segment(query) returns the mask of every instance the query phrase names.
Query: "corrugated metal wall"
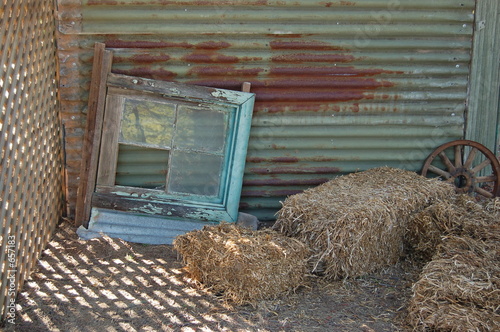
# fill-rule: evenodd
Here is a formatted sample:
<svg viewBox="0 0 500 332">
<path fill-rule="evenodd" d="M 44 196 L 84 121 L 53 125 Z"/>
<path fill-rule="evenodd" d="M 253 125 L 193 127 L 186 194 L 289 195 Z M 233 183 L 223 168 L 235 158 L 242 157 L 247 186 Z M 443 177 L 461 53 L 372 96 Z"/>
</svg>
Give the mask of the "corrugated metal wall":
<svg viewBox="0 0 500 332">
<path fill-rule="evenodd" d="M 249 81 L 257 95 L 241 203 L 242 210 L 270 220 L 286 196 L 316 185 L 341 174 L 383 165 L 418 170 L 426 156 L 439 144 L 463 137 L 475 0 L 432 0 L 284 1 L 130 1 L 59 0 L 61 80 L 62 105 L 65 116 L 67 161 L 70 180 L 71 204 L 75 198 L 87 94 L 91 70 L 93 43 L 102 41 L 115 52 L 113 72 L 238 90 L 243 81 Z"/>
</svg>

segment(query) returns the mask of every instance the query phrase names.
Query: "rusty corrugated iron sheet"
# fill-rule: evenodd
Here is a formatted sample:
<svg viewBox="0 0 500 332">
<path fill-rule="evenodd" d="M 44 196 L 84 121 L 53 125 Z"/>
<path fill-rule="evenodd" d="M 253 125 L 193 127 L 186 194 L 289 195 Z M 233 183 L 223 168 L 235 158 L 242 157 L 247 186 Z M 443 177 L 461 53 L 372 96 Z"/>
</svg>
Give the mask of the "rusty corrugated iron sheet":
<svg viewBox="0 0 500 332">
<path fill-rule="evenodd" d="M 407 0 L 309 1 L 81 1 L 81 6 L 70 0 L 59 0 L 60 29 L 59 54 L 61 65 L 61 92 L 65 126 L 72 201 L 76 192 L 79 156 L 94 42 L 103 42 L 115 52 L 112 72 L 239 90 L 243 81 L 251 82 L 256 99 L 241 205 L 242 210 L 270 220 L 285 197 L 326 181 L 337 175 L 383 165 L 418 170 L 427 155 L 440 144 L 463 136 L 475 2 L 471 0 L 414 1 Z"/>
</svg>

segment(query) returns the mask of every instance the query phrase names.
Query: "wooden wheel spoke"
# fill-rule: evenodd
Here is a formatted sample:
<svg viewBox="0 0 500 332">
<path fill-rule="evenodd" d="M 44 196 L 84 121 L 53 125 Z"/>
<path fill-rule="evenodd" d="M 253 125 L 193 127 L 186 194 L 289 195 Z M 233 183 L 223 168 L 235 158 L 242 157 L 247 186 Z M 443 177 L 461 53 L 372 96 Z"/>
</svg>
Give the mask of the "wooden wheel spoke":
<svg viewBox="0 0 500 332">
<path fill-rule="evenodd" d="M 436 148 L 427 158 L 424 162 L 421 173 L 424 177 L 431 173 L 430 177 L 438 176 L 455 187 L 456 192 L 463 193 L 468 193 L 479 196 L 488 197 L 500 196 L 500 163 L 497 156 L 480 143 L 469 140 L 462 139 L 445 143 Z M 438 155 L 440 159 L 439 162 L 432 165 Z"/>
<path fill-rule="evenodd" d="M 457 144 L 454 148 L 455 152 L 455 167 L 458 168 L 462 166 L 462 146 L 458 145 Z"/>
<path fill-rule="evenodd" d="M 475 167 L 470 170 L 472 174 L 473 173 L 474 174 L 481 170 L 492 163 L 491 162 L 489 159 L 485 159 L 485 160 Z"/>
<path fill-rule="evenodd" d="M 455 171 L 455 167 L 454 166 L 444 152 L 445 151 L 443 151 L 439 153 L 439 156 L 444 164 L 445 164 L 449 172 L 453 172 Z"/>
<path fill-rule="evenodd" d="M 472 163 L 475 158 L 476 154 L 478 150 L 477 148 L 473 147 L 470 152 L 468 156 L 466 162 L 465 160 L 464 167 L 469 169 Z"/>
<path fill-rule="evenodd" d="M 476 181 L 477 183 L 494 182 L 497 180 L 497 177 L 493 175 L 489 175 L 491 176 L 486 176 L 476 177 Z"/>
<path fill-rule="evenodd" d="M 490 198 L 494 197 L 494 195 L 490 192 L 479 187 L 475 187 L 474 190 L 477 193 L 483 196 Z"/>
<path fill-rule="evenodd" d="M 428 168 L 428 170 L 434 173 L 442 176 L 446 179 L 450 179 L 452 177 L 450 173 L 443 170 L 433 165 L 430 165 Z"/>
</svg>

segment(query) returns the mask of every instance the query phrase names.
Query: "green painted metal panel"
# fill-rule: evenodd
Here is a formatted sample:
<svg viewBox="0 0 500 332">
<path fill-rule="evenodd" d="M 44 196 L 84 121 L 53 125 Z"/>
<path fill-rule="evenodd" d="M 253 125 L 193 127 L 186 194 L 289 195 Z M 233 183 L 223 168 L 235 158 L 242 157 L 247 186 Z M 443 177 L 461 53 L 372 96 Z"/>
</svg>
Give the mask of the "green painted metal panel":
<svg viewBox="0 0 500 332">
<path fill-rule="evenodd" d="M 115 54 L 113 72 L 236 90 L 246 81 L 251 82 L 256 97 L 240 205 L 243 211 L 257 215 L 261 219 L 272 219 L 286 196 L 319 184 L 338 175 L 383 165 L 418 170 L 428 154 L 442 143 L 463 137 L 474 25 L 475 0 L 444 0 L 438 1 L 386 0 L 330 1 L 297 0 L 293 1 L 166 1 L 145 0 L 97 1 L 83 0 L 81 7 L 68 6 L 67 16 L 61 17 L 60 52 L 63 108 L 71 116 L 84 119 L 81 112 L 89 77 L 94 41 L 104 42 Z M 78 137 L 78 129 L 69 132 Z"/>
<path fill-rule="evenodd" d="M 470 90 L 470 96 L 468 100 L 468 116 L 466 138 L 481 143 L 498 155 L 500 155 L 500 56 L 500 2 L 497 0 L 483 0 L 478 1 L 476 23 L 476 31 L 474 37 L 473 59 L 471 67 Z"/>
</svg>

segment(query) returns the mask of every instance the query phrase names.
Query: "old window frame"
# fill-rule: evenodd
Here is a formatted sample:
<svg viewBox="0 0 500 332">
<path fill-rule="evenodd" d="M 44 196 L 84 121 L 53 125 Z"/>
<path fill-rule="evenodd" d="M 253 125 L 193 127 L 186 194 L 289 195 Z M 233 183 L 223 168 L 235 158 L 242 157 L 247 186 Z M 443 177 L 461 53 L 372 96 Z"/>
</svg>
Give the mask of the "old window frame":
<svg viewBox="0 0 500 332">
<path fill-rule="evenodd" d="M 96 186 L 92 198 L 92 207 L 116 210 L 139 214 L 158 215 L 174 219 L 205 221 L 222 221 L 235 222 L 238 217 L 238 208 L 247 147 L 255 95 L 251 93 L 183 84 L 110 73 L 107 78 L 107 93 L 102 132 Z M 188 195 L 162 194 L 159 190 L 116 185 L 113 178 L 116 173 L 121 110 L 117 109 L 117 104 L 111 101 L 115 95 L 149 97 L 153 100 L 163 100 L 170 103 L 198 105 L 202 108 L 223 107 L 228 113 L 229 126 L 221 174 L 219 194 L 215 197 L 206 197 L 202 195 Z"/>
</svg>

